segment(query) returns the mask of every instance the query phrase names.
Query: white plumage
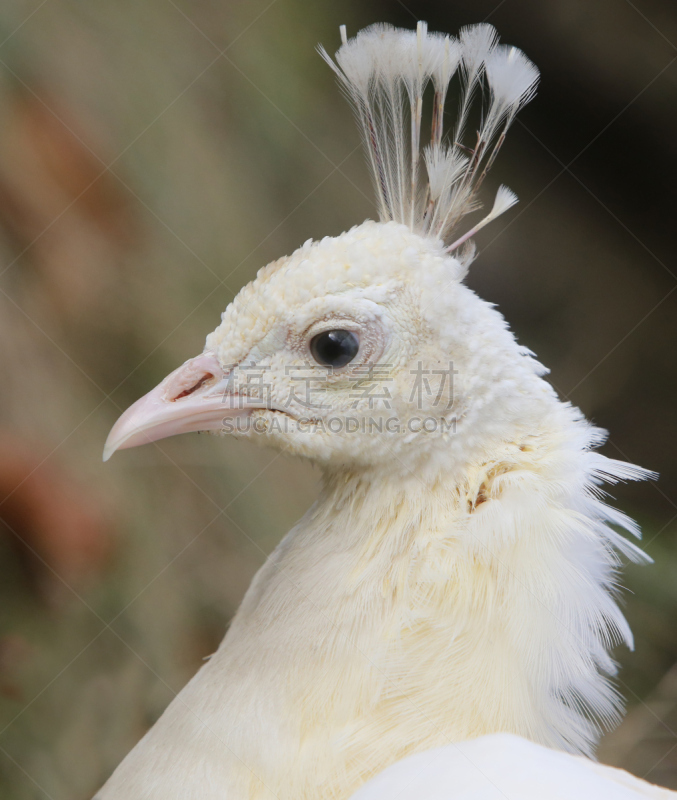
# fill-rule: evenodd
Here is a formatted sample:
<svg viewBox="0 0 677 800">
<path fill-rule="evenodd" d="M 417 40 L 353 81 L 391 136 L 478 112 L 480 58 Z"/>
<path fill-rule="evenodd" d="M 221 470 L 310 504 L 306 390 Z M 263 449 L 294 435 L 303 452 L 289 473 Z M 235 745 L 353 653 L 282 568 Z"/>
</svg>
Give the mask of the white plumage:
<svg viewBox="0 0 677 800">
<path fill-rule="evenodd" d="M 402 31 L 387 25 L 374 25 L 362 31 L 352 40 L 347 40 L 342 28 L 343 44 L 334 61 L 321 46 L 320 53 L 334 71 L 356 111 L 371 169 L 382 221 L 393 220 L 407 224 L 413 231 L 443 240 L 462 218 L 478 207 L 477 193 L 503 142 L 506 133 L 520 107 L 533 98 L 540 73 L 519 49 L 499 45 L 495 29 L 486 23 L 462 28 L 459 38 L 428 33 L 426 23 L 419 23 L 416 32 Z M 420 153 L 424 91 L 431 80 L 434 92 L 430 141 L 424 151 L 427 181 L 421 180 Z M 468 148 L 462 144 L 473 108 L 473 100 L 484 78 L 488 87 L 488 102 L 482 103 L 476 138 Z M 450 140 L 444 141 L 444 108 L 452 79 L 456 76 L 459 110 Z M 510 206 L 496 204 L 494 218 Z"/>
<path fill-rule="evenodd" d="M 647 783 L 621 770 L 599 764 L 588 759 L 554 751 L 508 734 L 497 734 L 420 753 L 395 764 L 354 794 L 351 800 L 588 800 L 674 800 L 676 793 Z"/>
<path fill-rule="evenodd" d="M 356 109 L 373 175 L 381 222 L 368 221 L 337 237 L 307 242 L 296 252 L 265 267 L 228 307 L 201 355 L 187 362 L 124 414 L 110 434 L 105 457 L 117 449 L 192 430 L 215 430 L 282 448 L 317 462 L 324 472 L 322 495 L 257 574 L 221 646 L 116 771 L 97 797 L 101 800 L 345 799 L 369 778 L 404 756 L 500 731 L 575 753 L 590 753 L 601 730 L 617 722 L 621 700 L 607 677 L 616 671 L 608 650 L 620 640 L 632 645 L 631 633 L 615 601 L 619 552 L 639 560 L 644 554 L 615 529 L 640 535 L 633 522 L 603 502 L 602 482 L 645 479 L 650 473 L 594 452 L 605 438 L 569 404 L 561 402 L 543 376 L 548 372 L 514 339 L 501 315 L 462 284 L 473 249 L 455 250 L 478 229 L 517 201 L 511 191 L 501 186 L 490 214 L 449 246 L 448 239 L 463 218 L 479 206 L 477 193 L 519 107 L 532 98 L 539 73 L 520 51 L 498 45 L 495 30 L 487 25 L 465 28 L 458 39 L 429 33 L 421 23 L 415 33 L 376 25 L 345 41 L 331 64 Z M 429 80 L 434 84 L 430 141 L 422 147 L 423 93 Z M 459 110 L 450 138 L 443 138 L 443 112 L 448 96 L 456 95 Z M 461 140 L 477 119 L 478 133 L 468 147 Z M 305 398 L 296 381 L 305 373 Z"/>
</svg>

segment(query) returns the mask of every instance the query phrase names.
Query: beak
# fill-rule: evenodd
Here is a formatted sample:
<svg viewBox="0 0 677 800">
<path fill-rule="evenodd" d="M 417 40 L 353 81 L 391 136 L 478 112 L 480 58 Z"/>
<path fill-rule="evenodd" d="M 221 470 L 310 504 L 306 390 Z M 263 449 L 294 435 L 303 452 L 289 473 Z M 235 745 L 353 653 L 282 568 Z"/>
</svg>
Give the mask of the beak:
<svg viewBox="0 0 677 800">
<path fill-rule="evenodd" d="M 207 352 L 188 361 L 169 375 L 157 386 L 126 410 L 112 428 L 104 447 L 103 460 L 107 461 L 116 450 L 129 448 L 159 440 L 177 434 L 198 431 L 217 430 L 223 427 L 225 419 L 248 415 L 252 409 L 266 407 L 265 403 L 255 402 L 232 392 L 232 373 L 224 373 L 214 353 Z"/>
</svg>

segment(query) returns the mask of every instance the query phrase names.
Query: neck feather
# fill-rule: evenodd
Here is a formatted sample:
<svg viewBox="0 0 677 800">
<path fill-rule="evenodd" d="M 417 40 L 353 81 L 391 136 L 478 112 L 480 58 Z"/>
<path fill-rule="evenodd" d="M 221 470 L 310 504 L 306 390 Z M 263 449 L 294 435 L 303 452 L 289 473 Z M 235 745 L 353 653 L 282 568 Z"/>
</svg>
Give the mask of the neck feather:
<svg viewBox="0 0 677 800">
<path fill-rule="evenodd" d="M 599 499 L 601 480 L 644 479 L 646 471 L 605 457 L 589 449 L 600 442 L 601 434 L 567 408 L 567 426 L 500 447 L 501 457 L 465 467 L 462 479 L 443 473 L 424 479 L 412 474 L 383 480 L 376 471 L 327 473 L 322 496 L 301 528 L 307 532 L 303 546 L 312 548 L 318 536 L 343 553 L 346 565 L 335 588 L 359 616 L 351 624 L 365 626 L 380 655 L 386 683 L 395 673 L 401 696 L 418 698 L 424 717 L 436 719 L 456 739 L 507 730 L 568 751 L 590 753 L 601 731 L 618 721 L 621 700 L 609 680 L 616 670 L 608 650 L 621 641 L 632 647 L 632 635 L 615 600 L 619 551 L 638 561 L 644 554 L 609 526 L 609 522 L 638 535 L 636 525 Z"/>
<path fill-rule="evenodd" d="M 600 730 L 616 721 L 620 702 L 608 679 L 615 669 L 608 651 L 619 639 L 631 644 L 631 635 L 613 597 L 619 549 L 635 557 L 641 552 L 609 527 L 609 523 L 637 532 L 630 520 L 600 502 L 599 482 L 648 477 L 643 470 L 604 458 L 589 449 L 601 436 L 569 409 L 569 423 L 495 449 L 502 456 L 469 464 L 460 477 L 442 472 L 433 477 L 381 475 L 376 471 L 327 473 L 320 500 L 278 546 L 254 580 L 221 646 L 113 775 L 98 797 L 107 800 L 136 796 L 157 800 L 194 795 L 210 800 L 224 796 L 289 798 L 348 797 L 368 778 L 408 754 L 502 730 L 573 752 L 590 753 Z"/>
</svg>

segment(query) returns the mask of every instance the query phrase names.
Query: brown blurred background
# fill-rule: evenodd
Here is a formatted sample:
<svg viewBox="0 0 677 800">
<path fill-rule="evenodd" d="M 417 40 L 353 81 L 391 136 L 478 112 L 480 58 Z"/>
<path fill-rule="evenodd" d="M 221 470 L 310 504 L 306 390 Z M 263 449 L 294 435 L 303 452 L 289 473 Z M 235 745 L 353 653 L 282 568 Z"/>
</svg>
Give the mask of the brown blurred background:
<svg viewBox="0 0 677 800">
<path fill-rule="evenodd" d="M 554 386 L 612 434 L 604 452 L 661 471 L 658 484 L 617 487 L 612 494 L 642 523 L 653 566 L 626 570 L 626 611 L 636 635 L 636 651 L 619 650 L 620 688 L 631 710 L 620 730 L 604 739 L 600 757 L 677 789 L 677 624 L 677 471 L 673 399 L 677 386 L 677 265 L 674 260 L 677 171 L 677 8 L 672 0 L 475 0 L 311 2 L 307 0 L 108 0 L 5 0 L 0 11 L 0 337 L 0 797 L 14 799 L 86 800 L 216 645 L 257 567 L 314 498 L 318 477 L 308 466 L 238 442 L 194 434 L 121 454 L 102 465 L 102 443 L 119 412 L 185 359 L 197 353 L 235 292 L 264 264 L 313 237 L 337 233 L 373 214 L 368 180 L 352 119 L 314 45 L 338 46 L 340 22 L 352 33 L 375 20 L 410 26 L 423 17 L 433 30 L 456 32 L 461 24 L 489 20 L 505 41 L 523 48 L 543 72 L 539 94 L 513 129 L 491 180 L 508 184 L 520 195 L 521 205 L 481 234 L 469 284 L 503 311 L 519 337 L 551 367 Z"/>
</svg>

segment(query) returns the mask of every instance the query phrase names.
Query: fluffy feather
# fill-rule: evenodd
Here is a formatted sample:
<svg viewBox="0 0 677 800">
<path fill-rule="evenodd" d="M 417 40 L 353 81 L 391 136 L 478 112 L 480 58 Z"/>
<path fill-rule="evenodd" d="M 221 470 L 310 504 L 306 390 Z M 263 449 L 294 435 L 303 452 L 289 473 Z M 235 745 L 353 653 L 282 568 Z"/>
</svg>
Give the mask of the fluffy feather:
<svg viewBox="0 0 677 800">
<path fill-rule="evenodd" d="M 333 60 L 321 46 L 319 52 L 335 72 L 344 91 L 355 108 L 372 172 L 381 221 L 393 220 L 407 224 L 413 231 L 445 239 L 463 217 L 479 207 L 477 192 L 492 165 L 518 110 L 534 96 L 539 72 L 518 48 L 497 45 L 497 33 L 491 25 L 483 24 L 462 28 L 459 39 L 428 33 L 426 23 L 419 23 L 415 33 L 380 24 L 369 27 L 343 43 Z M 419 169 L 424 90 L 431 79 L 434 87 L 430 142 L 425 149 L 427 184 L 422 183 Z M 451 142 L 443 143 L 444 112 L 450 81 L 458 71 L 460 88 L 459 109 Z M 485 83 L 490 97 L 484 104 L 476 140 L 468 149 L 462 144 L 476 93 Z M 482 225 L 508 209 L 497 200 L 492 213 Z M 405 122 L 408 109 L 409 127 Z"/>
<path fill-rule="evenodd" d="M 514 340 L 501 315 L 462 284 L 463 265 L 445 253 L 443 243 L 414 234 L 405 225 L 368 222 L 340 236 L 307 243 L 293 255 L 267 267 L 234 301 L 206 345 L 225 364 L 256 362 L 270 374 L 272 408 L 289 396 L 288 366 L 295 363 L 293 342 L 318 319 L 359 319 L 364 340 L 390 330 L 380 360 L 389 365 L 390 409 L 354 399 L 347 388 L 325 394 L 317 423 L 280 428 L 270 419 L 258 440 L 314 460 L 324 468 L 323 490 L 316 504 L 282 542 L 254 580 L 221 646 L 124 762 L 98 796 L 99 800 L 220 800 L 224 798 L 346 798 L 370 776 L 411 753 L 499 731 L 509 731 L 545 745 L 589 754 L 601 730 L 617 722 L 621 700 L 607 677 L 616 671 L 608 650 L 620 641 L 632 645 L 632 637 L 615 599 L 620 548 L 632 556 L 641 554 L 609 526 L 636 527 L 599 498 L 599 482 L 646 478 L 650 473 L 595 453 L 604 436 L 568 404 L 561 403 L 543 378 L 544 368 Z M 417 415 L 435 413 L 432 397 L 422 410 L 408 405 L 410 363 L 435 369 L 452 355 L 457 373 L 451 412 L 458 419 L 454 434 L 427 435 L 408 424 Z M 402 429 L 354 435 L 332 433 L 332 422 L 349 412 L 357 421 L 396 413 Z M 287 404 L 291 418 L 308 413 Z M 234 393 L 245 377 L 233 372 Z"/>
<path fill-rule="evenodd" d="M 604 503 L 600 483 L 649 478 L 651 473 L 594 452 L 606 435 L 592 426 L 543 379 L 547 371 L 515 340 L 500 313 L 462 284 L 469 260 L 451 255 L 442 238 L 476 203 L 476 190 L 519 106 L 532 95 L 538 73 L 518 50 L 501 48 L 490 25 L 465 28 L 457 39 L 379 25 L 344 40 L 334 62 L 323 52 L 356 109 L 373 172 L 382 222 L 365 222 L 338 237 L 306 242 L 298 251 L 265 267 L 227 308 L 203 355 L 190 361 L 133 408 L 129 418 L 146 433 L 162 418 L 162 435 L 192 429 L 181 415 L 191 408 L 203 424 L 212 385 L 232 404 L 253 398 L 245 419 L 257 424 L 229 432 L 313 460 L 323 471 L 323 489 L 317 502 L 280 544 L 255 578 L 222 644 L 96 796 L 101 800 L 277 800 L 345 799 L 366 780 L 398 759 L 419 751 L 502 731 L 572 752 L 591 753 L 599 732 L 617 721 L 621 701 L 609 678 L 616 670 L 609 650 L 621 640 L 632 646 L 631 634 L 616 601 L 619 552 L 638 560 L 643 553 L 614 529 L 640 534 L 633 522 Z M 456 135 L 464 130 L 474 92 L 486 78 L 492 94 L 472 154 L 442 139 L 442 109 L 453 71 L 460 72 L 461 96 Z M 350 362 L 332 371 L 311 362 L 313 336 L 328 330 L 354 331 L 360 346 Z M 432 140 L 423 151 L 428 181 L 421 186 L 418 153 L 423 92 L 431 79 L 435 91 Z M 309 408 L 295 388 L 293 373 L 301 368 L 324 381 L 320 402 Z M 449 373 L 450 382 L 413 400 L 412 379 Z M 502 186 L 492 210 L 475 230 L 515 203 L 514 195 Z M 254 394 L 249 379 L 255 367 L 266 378 L 267 394 Z M 113 449 L 131 434 L 122 418 Z M 221 420 L 226 406 L 215 404 Z"/>
</svg>

